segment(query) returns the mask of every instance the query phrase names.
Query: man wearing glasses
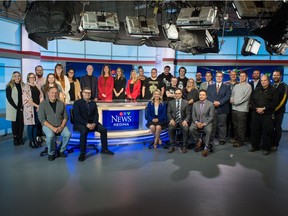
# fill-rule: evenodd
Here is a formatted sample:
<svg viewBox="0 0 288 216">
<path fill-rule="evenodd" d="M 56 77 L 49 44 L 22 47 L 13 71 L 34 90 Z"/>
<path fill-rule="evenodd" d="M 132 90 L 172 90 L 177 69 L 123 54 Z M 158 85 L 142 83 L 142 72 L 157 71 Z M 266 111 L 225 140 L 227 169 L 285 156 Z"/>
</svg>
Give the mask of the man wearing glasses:
<svg viewBox="0 0 288 216">
<path fill-rule="evenodd" d="M 82 92 L 82 99 L 75 101 L 73 105 L 74 123 L 74 129 L 80 132 L 80 154 L 78 160 L 81 162 L 86 159 L 86 151 L 87 139 L 88 133 L 96 131 L 100 133 L 101 143 L 102 147 L 101 152 L 103 154 L 113 155 L 114 153 L 108 149 L 107 136 L 107 130 L 102 124 L 97 121 L 99 121 L 99 117 L 97 105 L 95 101 L 91 99 L 91 89 L 85 86 Z"/>
</svg>

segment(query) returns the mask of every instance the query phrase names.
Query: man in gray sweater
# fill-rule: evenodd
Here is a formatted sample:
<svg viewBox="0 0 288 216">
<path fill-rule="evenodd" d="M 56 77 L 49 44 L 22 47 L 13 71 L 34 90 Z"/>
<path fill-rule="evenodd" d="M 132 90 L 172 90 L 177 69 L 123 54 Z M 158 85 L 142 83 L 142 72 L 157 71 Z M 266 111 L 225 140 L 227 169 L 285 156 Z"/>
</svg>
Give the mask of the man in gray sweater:
<svg viewBox="0 0 288 216">
<path fill-rule="evenodd" d="M 68 116 L 65 105 L 62 101 L 58 100 L 59 96 L 58 88 L 53 87 L 48 90 L 48 99 L 47 99 L 40 103 L 38 114 L 39 121 L 41 122 L 43 131 L 46 136 L 46 142 L 48 149 L 48 160 L 51 161 L 55 160 L 56 156 L 55 155 L 56 148 L 55 137 L 57 135 L 62 135 L 62 143 L 60 151 L 60 156 L 63 158 L 67 157 L 67 154 L 65 153 L 66 147 L 70 138 L 71 134 L 69 130 L 66 125 L 68 118 Z"/>
<path fill-rule="evenodd" d="M 235 85 L 232 91 L 231 97 L 230 98 L 230 102 L 232 105 L 232 119 L 234 128 L 235 138 L 236 142 L 234 142 L 233 146 L 238 147 L 242 146 L 245 139 L 246 129 L 246 125 L 247 117 L 249 109 L 249 102 L 252 91 L 252 89 L 251 85 L 247 83 L 247 74 L 245 71 L 241 71 L 240 74 L 240 83 Z"/>
</svg>

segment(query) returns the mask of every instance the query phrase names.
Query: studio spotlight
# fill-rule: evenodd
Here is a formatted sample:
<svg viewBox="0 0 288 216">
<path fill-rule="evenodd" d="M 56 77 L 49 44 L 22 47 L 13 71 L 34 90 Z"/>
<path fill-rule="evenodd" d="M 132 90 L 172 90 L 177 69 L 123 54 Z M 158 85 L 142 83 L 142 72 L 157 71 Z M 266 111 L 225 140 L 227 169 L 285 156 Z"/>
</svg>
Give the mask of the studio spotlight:
<svg viewBox="0 0 288 216">
<path fill-rule="evenodd" d="M 245 56 L 257 55 L 260 48 L 261 44 L 258 40 L 252 38 L 244 37 L 244 43 L 242 47 L 241 53 L 244 57 Z"/>
</svg>

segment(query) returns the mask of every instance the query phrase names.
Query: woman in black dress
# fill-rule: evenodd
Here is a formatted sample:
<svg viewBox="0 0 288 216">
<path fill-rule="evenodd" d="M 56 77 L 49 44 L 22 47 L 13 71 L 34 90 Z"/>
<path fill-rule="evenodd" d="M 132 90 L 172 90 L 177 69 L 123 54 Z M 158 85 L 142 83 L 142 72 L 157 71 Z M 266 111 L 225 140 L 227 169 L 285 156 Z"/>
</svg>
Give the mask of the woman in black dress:
<svg viewBox="0 0 288 216">
<path fill-rule="evenodd" d="M 123 71 L 121 67 L 118 67 L 116 71 L 116 75 L 114 79 L 113 97 L 113 100 L 123 100 L 125 99 L 125 95 L 126 79 L 123 73 Z"/>
<path fill-rule="evenodd" d="M 195 82 L 193 78 L 189 78 L 191 79 L 188 79 L 186 87 L 183 91 L 183 98 L 188 101 L 189 106 L 190 104 L 191 110 L 191 114 L 192 112 L 192 107 L 195 102 L 199 100 L 199 93 L 197 87 L 195 86 Z"/>
</svg>

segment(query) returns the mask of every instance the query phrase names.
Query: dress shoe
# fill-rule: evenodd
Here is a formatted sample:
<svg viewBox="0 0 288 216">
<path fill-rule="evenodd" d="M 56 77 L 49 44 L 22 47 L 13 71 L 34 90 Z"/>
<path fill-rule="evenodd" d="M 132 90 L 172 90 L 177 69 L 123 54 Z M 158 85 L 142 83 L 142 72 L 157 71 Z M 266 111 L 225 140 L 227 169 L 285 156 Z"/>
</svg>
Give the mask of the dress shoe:
<svg viewBox="0 0 288 216">
<path fill-rule="evenodd" d="M 232 138 L 228 141 L 233 144 L 237 142 L 237 140 L 233 138 Z"/>
<path fill-rule="evenodd" d="M 61 158 L 65 158 L 68 157 L 68 156 L 66 152 L 60 152 L 60 156 Z"/>
<path fill-rule="evenodd" d="M 114 155 L 115 154 L 111 151 L 107 149 L 103 149 L 99 152 L 102 154 Z"/>
<path fill-rule="evenodd" d="M 225 141 L 220 141 L 219 143 L 220 145 L 224 145 L 225 143 Z"/>
<path fill-rule="evenodd" d="M 86 154 L 84 153 L 80 153 L 79 158 L 78 156 L 78 161 L 81 162 L 83 162 L 86 158 Z"/>
<path fill-rule="evenodd" d="M 259 151 L 259 148 L 255 147 L 252 146 L 248 151 L 251 152 Z"/>
<path fill-rule="evenodd" d="M 233 144 L 233 147 L 241 147 L 242 145 L 243 144 L 237 142 Z"/>
<path fill-rule="evenodd" d="M 262 154 L 267 156 L 268 154 L 269 156 L 269 151 L 267 150 L 263 150 L 263 153 Z"/>
<path fill-rule="evenodd" d="M 208 149 L 206 147 L 202 152 L 202 156 L 205 157 L 209 156 L 208 155 Z"/>
<path fill-rule="evenodd" d="M 55 160 L 56 156 L 55 158 L 55 155 L 48 155 L 48 160 L 51 161 Z"/>
<path fill-rule="evenodd" d="M 171 153 L 175 151 L 175 147 L 171 147 L 168 149 L 168 153 Z"/>
<path fill-rule="evenodd" d="M 186 146 L 183 146 L 181 151 L 183 152 L 181 153 L 187 153 L 187 149 Z"/>
</svg>

